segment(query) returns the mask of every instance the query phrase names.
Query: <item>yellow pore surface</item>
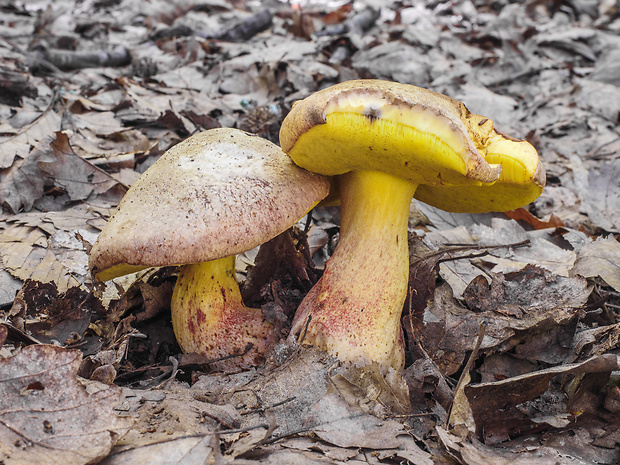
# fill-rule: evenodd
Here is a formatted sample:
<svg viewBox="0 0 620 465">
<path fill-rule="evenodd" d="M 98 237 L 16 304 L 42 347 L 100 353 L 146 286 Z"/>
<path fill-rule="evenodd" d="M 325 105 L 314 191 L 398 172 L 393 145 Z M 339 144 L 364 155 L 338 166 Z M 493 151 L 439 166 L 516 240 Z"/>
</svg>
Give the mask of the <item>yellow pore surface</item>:
<svg viewBox="0 0 620 465">
<path fill-rule="evenodd" d="M 346 111 L 335 111 L 326 115 L 326 123 L 314 127 L 299 137 L 289 154 L 296 164 L 310 171 L 326 175 L 336 175 L 355 170 L 373 170 L 385 172 L 408 180 L 415 184 L 429 184 L 480 185 L 482 183 L 466 178 L 468 170 L 477 164 L 478 155 L 469 148 L 467 140 L 461 131 L 457 131 L 446 118 L 420 105 L 406 109 L 395 106 L 382 106 L 375 117 L 367 105 L 358 108 L 351 108 Z"/>
<path fill-rule="evenodd" d="M 515 209 L 531 203 L 541 195 L 545 182 L 545 173 L 536 151 L 532 145 L 525 141 L 516 141 L 497 137 L 489 143 L 486 150 L 486 159 L 489 163 L 502 165 L 502 171 L 497 182 L 491 185 L 471 186 L 440 186 L 420 185 L 415 195 L 416 199 L 447 211 L 477 213 L 506 211 Z"/>
<path fill-rule="evenodd" d="M 299 137 L 289 154 L 295 163 L 310 171 L 328 175 L 336 175 L 355 170 L 376 170 L 394 175 L 419 185 L 415 195 L 416 199 L 447 211 L 475 213 L 510 210 L 526 205 L 541 195 L 545 181 L 544 170 L 534 147 L 526 141 L 509 139 L 494 130 L 490 120 L 479 126 L 475 117 L 470 121 L 465 121 L 471 139 L 447 117 L 421 105 L 409 107 L 383 104 L 378 100 L 376 105 L 367 99 L 358 105 L 350 101 L 343 109 L 341 101 L 326 110 L 325 124 L 316 125 Z M 482 161 L 492 166 L 502 165 L 502 170 L 497 181 L 493 183 L 484 183 L 468 177 Z"/>
</svg>

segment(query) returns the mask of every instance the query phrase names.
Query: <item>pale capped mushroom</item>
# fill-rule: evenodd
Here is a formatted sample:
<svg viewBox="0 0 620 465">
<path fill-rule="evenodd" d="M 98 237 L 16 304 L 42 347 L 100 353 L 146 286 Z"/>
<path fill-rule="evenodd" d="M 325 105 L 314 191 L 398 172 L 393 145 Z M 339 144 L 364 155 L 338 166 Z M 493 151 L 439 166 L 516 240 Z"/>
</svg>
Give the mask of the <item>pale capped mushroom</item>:
<svg viewBox="0 0 620 465">
<path fill-rule="evenodd" d="M 251 344 L 251 348 L 246 354 L 218 364 L 223 368 L 245 368 L 260 363 L 265 350 L 277 340 L 272 325 L 265 321 L 260 310 L 248 308 L 243 304 L 235 274 L 235 255 L 251 249 L 269 240 L 289 228 L 329 192 L 329 181 L 322 176 L 310 173 L 298 167 L 274 144 L 262 138 L 234 129 L 214 129 L 194 135 L 170 149 L 131 186 L 92 247 L 89 265 L 96 279 L 106 280 L 148 267 L 182 264 L 171 302 L 173 328 L 181 349 L 185 352 L 195 352 L 214 359 L 241 353 Z"/>
</svg>

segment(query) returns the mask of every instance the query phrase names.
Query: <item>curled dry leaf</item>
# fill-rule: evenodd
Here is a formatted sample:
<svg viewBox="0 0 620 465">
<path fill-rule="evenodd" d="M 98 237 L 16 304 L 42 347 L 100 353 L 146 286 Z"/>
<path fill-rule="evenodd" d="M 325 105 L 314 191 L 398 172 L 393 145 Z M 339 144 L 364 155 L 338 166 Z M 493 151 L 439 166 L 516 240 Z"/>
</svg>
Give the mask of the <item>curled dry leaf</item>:
<svg viewBox="0 0 620 465">
<path fill-rule="evenodd" d="M 600 228 L 608 232 L 617 233 L 620 231 L 620 225 L 617 212 L 620 205 L 620 198 L 618 191 L 620 180 L 620 160 L 614 159 L 600 165 L 599 169 L 593 169 L 589 170 L 587 182 L 588 186 L 584 186 L 582 193 L 584 199 L 583 208 L 592 221 Z M 599 94 L 596 98 L 597 106 L 609 101 Z M 617 116 L 618 103 L 612 105 Z M 615 100 L 620 102 L 620 96 Z M 594 91 L 594 96 L 598 93 Z"/>
<path fill-rule="evenodd" d="M 114 386 L 107 386 L 89 391 L 79 382 L 76 375 L 82 357 L 80 352 L 47 345 L 33 345 L 22 350 L 12 357 L 0 361 L 0 462 L 7 464 L 36 463 L 43 465 L 72 465 L 94 463 L 106 456 L 114 445 L 131 427 L 134 419 L 116 416 L 114 408 L 120 398 L 120 389 Z"/>
<path fill-rule="evenodd" d="M 560 464 L 587 465 L 591 463 L 574 457 L 569 457 L 549 447 L 533 447 L 526 445 L 512 449 L 493 448 L 485 445 L 473 438 L 465 439 L 450 433 L 441 428 L 437 428 L 440 439 L 444 446 L 459 463 L 466 465 L 530 465 L 534 463 L 538 465 L 556 465 Z"/>
<path fill-rule="evenodd" d="M 481 352 L 509 350 L 525 340 L 555 327 L 567 325 L 579 315 L 591 292 L 585 280 L 579 277 L 569 278 L 558 276 L 539 268 L 529 267 L 520 272 L 496 275 L 492 283 L 469 293 L 476 296 L 467 300 L 469 304 L 476 307 L 468 309 L 455 299 L 449 286 L 444 284 L 436 288 L 433 300 L 425 310 L 423 318 L 414 323 L 413 339 L 419 341 L 445 374 L 452 374 L 460 368 L 466 352 L 473 347 L 481 322 L 488 325 L 481 347 Z M 541 357 L 539 353 L 530 353 L 527 357 L 535 360 Z"/>
<path fill-rule="evenodd" d="M 620 243 L 612 236 L 607 237 L 600 237 L 592 243 L 587 244 L 579 251 L 575 265 L 571 271 L 571 275 L 579 275 L 587 278 L 599 276 L 611 287 L 620 293 Z"/>
<path fill-rule="evenodd" d="M 606 354 L 598 357 L 594 357 L 581 363 L 569 364 L 537 371 L 499 381 L 466 386 L 464 391 L 472 411 L 477 430 L 488 432 L 492 431 L 499 435 L 502 431 L 506 436 L 529 430 L 537 419 L 525 413 L 525 403 L 542 395 L 548 390 L 550 381 L 558 375 L 580 375 L 592 373 L 610 373 L 620 368 L 620 358 L 613 354 Z M 552 419 L 558 418 L 556 412 L 547 418 Z M 542 417 L 541 408 L 537 408 L 538 416 Z M 550 403 L 548 398 L 545 403 Z"/>
</svg>

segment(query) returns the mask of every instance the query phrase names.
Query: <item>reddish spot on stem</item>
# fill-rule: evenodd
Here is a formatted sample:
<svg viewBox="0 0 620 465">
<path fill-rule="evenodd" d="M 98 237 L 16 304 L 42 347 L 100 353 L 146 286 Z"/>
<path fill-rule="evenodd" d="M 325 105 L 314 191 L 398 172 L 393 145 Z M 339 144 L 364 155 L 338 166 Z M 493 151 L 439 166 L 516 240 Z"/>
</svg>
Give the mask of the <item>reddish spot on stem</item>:
<svg viewBox="0 0 620 465">
<path fill-rule="evenodd" d="M 198 325 L 201 326 L 202 326 L 206 319 L 206 315 L 205 314 L 201 308 L 198 308 L 197 313 L 196 320 Z"/>
</svg>

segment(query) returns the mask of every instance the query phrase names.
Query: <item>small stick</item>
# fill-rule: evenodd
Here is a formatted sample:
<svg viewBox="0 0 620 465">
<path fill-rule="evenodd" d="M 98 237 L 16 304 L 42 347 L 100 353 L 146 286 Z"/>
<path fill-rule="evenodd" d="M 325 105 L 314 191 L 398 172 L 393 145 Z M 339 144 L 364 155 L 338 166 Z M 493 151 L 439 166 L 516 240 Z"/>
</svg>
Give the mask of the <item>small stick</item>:
<svg viewBox="0 0 620 465">
<path fill-rule="evenodd" d="M 463 389 L 466 382 L 465 380 L 470 372 L 474 362 L 476 359 L 488 325 L 488 323 L 483 321 L 480 325 L 476 343 L 473 349 L 460 377 L 454 390 L 455 398 L 462 389 Z M 454 398 L 448 413 L 447 417 L 449 422 L 452 413 L 452 408 L 454 404 Z"/>
</svg>

